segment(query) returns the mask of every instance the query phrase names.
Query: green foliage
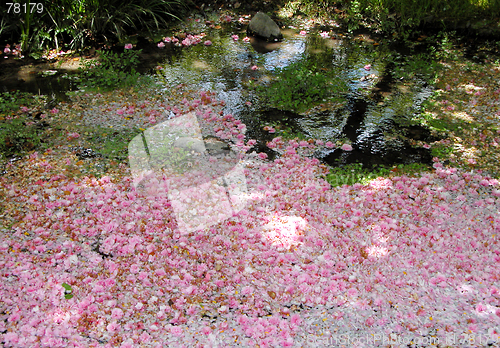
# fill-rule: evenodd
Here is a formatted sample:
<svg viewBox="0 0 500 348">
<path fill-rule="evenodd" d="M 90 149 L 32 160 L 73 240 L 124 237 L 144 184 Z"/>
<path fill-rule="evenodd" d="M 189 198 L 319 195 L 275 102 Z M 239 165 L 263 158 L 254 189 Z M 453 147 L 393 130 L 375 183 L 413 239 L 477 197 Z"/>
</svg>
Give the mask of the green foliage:
<svg viewBox="0 0 500 348">
<path fill-rule="evenodd" d="M 431 55 L 438 59 L 447 59 L 454 60 L 458 59 L 457 51 L 454 49 L 453 40 L 455 33 L 441 32 L 437 34 L 435 39 L 431 38 L 432 41 L 436 43 L 429 48 Z"/>
<path fill-rule="evenodd" d="M 389 33 L 397 32 L 402 34 L 410 28 L 415 28 L 422 24 L 426 24 L 432 22 L 444 28 L 448 25 L 452 26 L 457 23 L 478 22 L 485 20 L 490 21 L 496 25 L 497 19 L 500 14 L 500 2 L 496 0 L 455 0 L 451 1 L 433 0 L 348 0 L 341 1 L 335 0 L 317 1 L 318 7 L 323 8 L 328 6 L 339 8 L 343 11 L 336 17 L 350 31 L 363 27 L 375 27 Z M 310 0 L 302 0 L 301 2 L 310 2 Z"/>
<path fill-rule="evenodd" d="M 138 129 L 132 129 L 116 130 L 97 126 L 90 131 L 82 132 L 78 132 L 81 134 L 89 133 L 85 138 L 95 151 L 101 154 L 105 157 L 112 160 L 117 160 L 121 162 L 126 161 L 128 157 L 128 145 L 133 138 L 140 132 Z"/>
<path fill-rule="evenodd" d="M 298 112 L 302 112 L 324 100 L 333 98 L 333 93 L 345 93 L 347 90 L 347 86 L 343 80 L 338 77 L 330 77 L 317 71 L 315 66 L 309 66 L 303 62 L 299 62 L 288 65 L 284 68 L 277 68 L 275 71 L 275 80 L 268 86 L 259 86 L 257 90 L 270 106 L 283 110 L 290 110 Z"/>
<path fill-rule="evenodd" d="M 22 152 L 32 150 L 38 147 L 41 143 L 41 138 L 35 126 L 29 125 L 26 116 L 18 117 L 8 120 L 4 120 L 0 121 L 0 158 L 3 160 L 7 158 L 12 157 Z"/>
<path fill-rule="evenodd" d="M 29 124 L 28 116 L 14 116 L 19 110 L 21 106 L 35 105 L 37 101 L 28 93 L 16 92 L 10 92 L 0 93 L 0 158 L 3 159 L 15 156 L 25 151 L 33 150 L 41 144 L 41 138 L 38 131 L 35 126 Z"/>
<path fill-rule="evenodd" d="M 140 75 L 136 70 L 139 63 L 139 57 L 141 50 L 136 51 L 129 49 L 121 53 L 117 53 L 110 51 L 99 51 L 99 60 L 92 60 L 84 62 L 82 68 L 79 68 L 80 72 L 80 82 L 91 88 L 108 90 L 135 85 L 140 77 Z"/>
<path fill-rule="evenodd" d="M 429 83 L 433 83 L 437 77 L 438 72 L 441 67 L 439 63 L 432 59 L 429 59 L 429 54 L 418 54 L 416 55 L 412 55 L 401 57 L 397 57 L 394 62 L 395 67 L 392 71 L 392 76 L 397 79 L 405 79 L 409 80 L 416 76 L 418 76 L 422 78 Z"/>
<path fill-rule="evenodd" d="M 151 32 L 162 27 L 167 27 L 172 19 L 179 19 L 178 15 L 187 6 L 183 0 L 61 0 L 57 1 L 47 1 L 32 4 L 42 4 L 43 8 L 35 7 L 33 12 L 21 10 L 14 14 L 7 6 L 0 7 L 0 14 L 2 19 L 0 23 L 0 33 L 8 35 L 11 42 L 21 42 L 23 51 L 34 51 L 49 48 L 65 46 L 73 49 L 81 48 L 86 44 L 111 40 L 121 40 L 129 30 Z M 26 3 L 29 9 L 29 0 L 16 1 L 22 4 Z"/>
<path fill-rule="evenodd" d="M 330 173 L 326 175 L 327 182 L 334 187 L 346 185 L 354 185 L 355 183 L 359 183 L 365 185 L 371 181 L 380 177 L 386 177 L 406 175 L 412 176 L 430 169 L 427 165 L 419 163 L 407 164 L 402 164 L 390 167 L 379 165 L 370 170 L 366 168 L 365 169 L 361 163 L 354 163 L 339 167 L 330 168 Z"/>
<path fill-rule="evenodd" d="M 31 94 L 23 92 L 17 91 L 9 92 L 0 93 L 0 115 L 8 115 L 18 111 L 21 106 L 26 106 L 33 102 L 33 98 Z"/>
<path fill-rule="evenodd" d="M 72 291 L 72 287 L 68 284 L 66 283 L 62 283 L 62 287 L 64 288 L 65 292 L 65 298 L 67 299 L 71 299 L 73 296 Z"/>
<path fill-rule="evenodd" d="M 444 158 L 448 158 L 450 154 L 454 153 L 454 148 L 448 145 L 444 144 L 437 144 L 432 147 L 431 152 L 431 153 L 433 157 Z"/>
<path fill-rule="evenodd" d="M 266 126 L 274 128 L 275 132 L 274 136 L 279 136 L 286 140 L 290 140 L 294 139 L 301 140 L 306 140 L 311 139 L 304 134 L 296 131 L 290 126 L 288 121 L 283 122 L 266 122 L 261 124 L 261 128 L 264 128 Z"/>
<path fill-rule="evenodd" d="M 363 20 L 363 16 L 362 14 L 363 8 L 359 0 L 352 0 L 346 10 L 347 17 L 346 15 L 347 23 L 347 30 L 350 32 L 358 29 Z"/>
<path fill-rule="evenodd" d="M 377 170 L 372 172 L 363 167 L 362 163 L 355 163 L 340 167 L 336 167 L 330 168 L 330 173 L 326 177 L 327 182 L 334 187 L 346 185 L 353 185 L 356 183 L 367 184 L 371 180 L 375 179 L 380 176 L 388 175 L 391 171 L 382 167 Z"/>
</svg>

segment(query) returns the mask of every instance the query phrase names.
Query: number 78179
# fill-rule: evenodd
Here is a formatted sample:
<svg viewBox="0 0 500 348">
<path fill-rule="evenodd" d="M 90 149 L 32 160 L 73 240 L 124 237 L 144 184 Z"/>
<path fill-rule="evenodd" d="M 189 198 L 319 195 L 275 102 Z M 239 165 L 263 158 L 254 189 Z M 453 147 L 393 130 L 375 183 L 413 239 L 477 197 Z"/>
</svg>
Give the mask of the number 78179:
<svg viewBox="0 0 500 348">
<path fill-rule="evenodd" d="M 7 7 L 8 5 L 7 13 L 12 13 L 16 14 L 25 13 L 31 13 L 35 12 L 41 14 L 43 11 L 43 4 L 41 3 L 26 3 L 22 4 L 18 3 L 6 3 Z"/>
</svg>

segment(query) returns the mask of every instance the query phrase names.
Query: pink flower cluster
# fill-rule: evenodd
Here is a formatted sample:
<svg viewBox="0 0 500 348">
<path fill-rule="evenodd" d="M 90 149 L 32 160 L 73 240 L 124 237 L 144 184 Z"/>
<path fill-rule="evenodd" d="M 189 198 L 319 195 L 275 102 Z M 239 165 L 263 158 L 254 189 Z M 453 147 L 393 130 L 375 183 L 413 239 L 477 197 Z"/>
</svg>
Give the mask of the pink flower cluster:
<svg viewBox="0 0 500 348">
<path fill-rule="evenodd" d="M 80 137 L 80 134 L 79 134 L 75 132 L 71 132 L 73 133 L 68 133 L 67 138 L 69 140 L 75 139 Z"/>
<path fill-rule="evenodd" d="M 414 177 L 379 178 L 366 185 L 343 186 L 334 189 L 322 178 L 327 172 L 317 159 L 301 156 L 298 150 L 320 146 L 334 147 L 331 142 L 286 140 L 276 136 L 267 146 L 284 151 L 272 162 L 263 153 L 244 156 L 248 204 L 230 218 L 205 229 L 185 235 L 180 234 L 172 204 L 166 195 L 153 198 L 134 189 L 131 178 L 89 177 L 70 179 L 52 169 L 49 156 L 31 155 L 25 162 L 42 176 L 30 185 L 19 185 L 2 178 L 0 188 L 10 202 L 23 203 L 23 214 L 9 232 L 0 234 L 0 296 L 3 308 L 0 323 L 1 340 L 6 347 L 99 347 L 103 341 L 110 347 L 214 346 L 214 339 L 221 346 L 306 347 L 306 339 L 320 337 L 317 324 L 351 333 L 361 329 L 368 335 L 396 332 L 400 335 L 436 335 L 444 339 L 447 332 L 470 332 L 487 336 L 500 322 L 499 278 L 500 184 L 497 180 L 475 173 L 445 167 L 436 159 L 433 172 Z M 181 113 L 191 110 L 221 138 L 230 139 L 247 151 L 257 144 L 252 138 L 244 143 L 246 126 L 231 115 L 215 112 L 214 108 L 222 104 L 212 93 L 201 91 L 195 100 L 182 99 L 175 108 Z M 67 300 L 63 284 L 70 284 L 73 297 Z M 149 107 L 144 103 L 135 106 L 146 111 Z"/>
<path fill-rule="evenodd" d="M 353 148 L 352 147 L 350 144 L 343 144 L 341 147 L 342 150 L 347 151 L 352 151 Z"/>
<path fill-rule="evenodd" d="M 165 43 L 170 43 L 178 47 L 186 47 L 194 45 L 199 44 L 206 35 L 205 33 L 200 33 L 202 34 L 194 35 L 190 34 L 184 35 L 181 36 L 184 37 L 180 39 L 174 36 L 170 37 L 164 37 L 162 41 L 157 44 L 159 48 L 163 48 L 165 47 Z M 206 46 L 208 41 L 205 41 Z"/>
<path fill-rule="evenodd" d="M 10 44 L 6 44 L 3 50 L 4 55 L 5 54 L 4 58 L 8 58 L 7 56 L 11 55 L 15 57 L 23 57 L 22 54 L 21 44 L 15 44 L 13 49 L 12 47 L 12 50 Z"/>
</svg>

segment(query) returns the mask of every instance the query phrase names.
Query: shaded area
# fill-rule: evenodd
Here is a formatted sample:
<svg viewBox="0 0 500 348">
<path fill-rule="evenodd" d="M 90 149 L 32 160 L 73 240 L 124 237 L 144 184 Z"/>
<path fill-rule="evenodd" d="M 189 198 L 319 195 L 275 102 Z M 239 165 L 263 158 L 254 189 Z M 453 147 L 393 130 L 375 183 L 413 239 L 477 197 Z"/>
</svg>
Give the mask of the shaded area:
<svg viewBox="0 0 500 348">
<path fill-rule="evenodd" d="M 77 86 L 71 77 L 76 70 L 60 68 L 55 68 L 54 65 L 44 61 L 38 61 L 28 58 L 21 60 L 15 60 L 11 57 L 0 62 L 0 92 L 22 91 L 31 93 L 35 95 L 49 95 L 54 102 L 70 101 L 65 92 L 77 90 Z"/>
<path fill-rule="evenodd" d="M 354 150 L 348 153 L 340 150 L 325 150 L 315 153 L 317 157 L 332 165 L 360 162 L 366 165 L 422 162 L 429 163 L 431 159 L 430 150 L 416 147 L 408 140 L 432 141 L 423 128 L 408 123 L 412 115 L 419 112 L 420 103 L 433 91 L 420 77 L 410 78 L 395 78 L 395 69 L 401 70 L 405 55 L 414 53 L 403 46 L 385 42 L 377 35 L 362 30 L 352 38 L 348 38 L 340 31 L 329 30 L 333 38 L 322 38 L 319 30 L 313 29 L 306 35 L 299 35 L 297 30 L 286 30 L 284 42 L 272 46 L 260 45 L 258 41 L 251 39 L 249 43 L 243 41 L 245 26 L 229 22 L 224 29 L 218 30 L 207 29 L 207 37 L 214 43 L 208 47 L 201 44 L 190 47 L 178 47 L 166 43 L 164 50 L 142 36 L 137 38 L 137 48 L 142 49 L 141 62 L 142 72 L 150 71 L 161 59 L 165 90 L 181 83 L 203 90 L 215 91 L 225 102 L 225 112 L 242 120 L 248 127 L 247 137 L 257 139 L 256 151 L 267 153 L 271 159 L 278 155 L 265 144 L 282 133 L 270 133 L 264 130 L 263 126 L 276 126 L 300 137 L 311 138 L 340 143 L 349 142 Z M 279 81 L 281 68 L 305 65 L 311 72 L 337 78 L 326 102 L 313 102 L 309 110 L 301 113 L 279 108 L 263 98 L 256 86 L 271 87 L 270 81 Z M 307 86 L 309 75 L 305 74 L 301 81 L 314 92 L 314 86 Z M 64 84 L 56 87 L 51 82 L 50 89 L 65 88 Z M 288 73 L 293 80 L 293 71 Z M 346 93 L 343 86 L 349 86 Z M 61 78 L 56 74 L 52 79 Z M 281 92 L 277 89 L 270 94 Z"/>
</svg>

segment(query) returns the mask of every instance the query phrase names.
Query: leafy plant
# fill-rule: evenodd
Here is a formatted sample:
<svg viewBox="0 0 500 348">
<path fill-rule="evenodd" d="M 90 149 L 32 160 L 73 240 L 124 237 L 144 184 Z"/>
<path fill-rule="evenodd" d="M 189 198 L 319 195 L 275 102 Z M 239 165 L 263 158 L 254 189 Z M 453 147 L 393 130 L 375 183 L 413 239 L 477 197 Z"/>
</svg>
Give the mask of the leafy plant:
<svg viewBox="0 0 500 348">
<path fill-rule="evenodd" d="M 438 144 L 431 149 L 431 153 L 433 157 L 443 158 L 447 158 L 454 152 L 454 148 L 451 146 L 443 144 Z"/>
<path fill-rule="evenodd" d="M 392 72 L 393 77 L 397 79 L 411 79 L 416 76 L 418 76 L 431 83 L 437 78 L 437 73 L 441 67 L 439 63 L 431 59 L 430 61 L 427 54 L 418 54 L 414 55 L 396 58 L 394 62 L 395 67 Z"/>
<path fill-rule="evenodd" d="M 111 160 L 126 161 L 128 157 L 128 145 L 133 138 L 139 133 L 139 129 L 128 129 L 117 131 L 111 129 L 98 126 L 90 131 L 88 136 L 84 139 L 99 153 Z"/>
<path fill-rule="evenodd" d="M 139 63 L 139 55 L 141 50 L 136 51 L 129 49 L 122 53 L 118 53 L 110 51 L 99 51 L 100 60 L 91 60 L 83 63 L 83 67 L 79 68 L 81 75 L 80 82 L 88 87 L 100 89 L 109 90 L 121 87 L 130 86 L 136 84 L 140 76 L 136 69 Z"/>
<path fill-rule="evenodd" d="M 73 298 L 72 289 L 71 285 L 70 285 L 66 283 L 62 283 L 62 286 L 65 290 L 65 297 L 66 299 L 70 299 Z"/>
<path fill-rule="evenodd" d="M 268 86 L 259 86 L 257 90 L 270 106 L 283 110 L 290 110 L 298 112 L 304 111 L 316 104 L 322 101 L 333 97 L 333 92 L 344 93 L 347 91 L 347 85 L 338 77 L 329 77 L 317 71 L 314 66 L 307 65 L 302 62 L 297 62 L 286 67 L 276 69 L 276 76 L 274 81 Z"/>
<path fill-rule="evenodd" d="M 111 0 L 107 1 L 99 0 L 62 0 L 31 3 L 26 0 L 21 0 L 13 3 L 21 4 L 14 13 L 14 6 L 0 6 L 0 34 L 8 35 L 11 42 L 21 42 L 23 50 L 29 53 L 46 48 L 59 48 L 64 46 L 76 49 L 84 47 L 84 45 L 120 40 L 131 31 L 137 32 L 141 31 L 149 32 L 168 27 L 171 20 L 179 20 L 179 16 L 186 7 L 186 3 L 181 0 Z"/>
<path fill-rule="evenodd" d="M 106 36 L 111 35 L 120 40 L 126 33 L 130 29 L 152 32 L 154 30 L 158 30 L 161 26 L 166 27 L 171 19 L 180 19 L 175 14 L 180 12 L 181 8 L 185 6 L 185 2 L 178 0 L 119 0 L 103 1 L 97 0 L 87 5 L 85 12 L 85 17 L 80 26 L 88 30 L 92 37 L 102 37 L 110 39 Z"/>
<path fill-rule="evenodd" d="M 31 123 L 26 115 L 18 116 L 14 115 L 18 113 L 21 106 L 34 105 L 38 102 L 31 94 L 16 91 L 14 92 L 8 92 L 0 93 L 0 157 L 3 159 L 14 156 L 25 151 L 33 150 L 41 144 L 41 138 L 38 129 Z"/>
<path fill-rule="evenodd" d="M 309 138 L 304 134 L 296 131 L 289 125 L 288 121 L 283 121 L 285 122 L 266 122 L 260 125 L 263 128 L 267 126 L 275 129 L 275 136 L 281 136 L 283 139 L 288 140 L 295 139 L 304 140 L 308 140 Z"/>
<path fill-rule="evenodd" d="M 317 1 L 316 8 L 333 7 L 338 21 L 342 22 L 345 28 L 350 31 L 365 27 L 380 29 L 389 34 L 393 33 L 406 38 L 415 29 L 425 24 L 432 23 L 439 25 L 443 30 L 448 26 L 452 27 L 458 23 L 465 23 L 480 24 L 489 21 L 496 23 L 500 12 L 500 2 L 496 0 L 456 0 L 452 1 L 432 0 L 417 1 L 413 0 L 347 0 L 343 1 L 329 0 Z M 298 0 L 297 2 L 307 2 L 313 0 Z M 311 9 L 309 13 L 315 13 Z"/>
<path fill-rule="evenodd" d="M 354 185 L 355 183 L 359 183 L 366 184 L 371 180 L 375 179 L 380 176 L 386 175 L 391 171 L 389 170 L 384 171 L 383 168 L 377 172 L 371 172 L 364 168 L 361 163 L 355 163 L 353 164 L 349 164 L 345 166 L 339 167 L 334 167 L 330 169 L 330 173 L 326 175 L 326 180 L 334 187 L 346 185 Z"/>
<path fill-rule="evenodd" d="M 0 93 L 0 115 L 8 115 L 13 113 L 19 110 L 20 106 L 24 106 L 29 105 L 30 102 L 33 102 L 33 98 L 31 94 L 23 92 L 17 91 L 9 92 Z"/>
<path fill-rule="evenodd" d="M 39 146 L 41 143 L 41 138 L 35 126 L 29 124 L 25 115 L 21 117 L 13 118 L 9 120 L 4 120 L 0 121 L 0 155 L 3 159 L 14 156 L 22 152 L 32 150 Z"/>
<path fill-rule="evenodd" d="M 430 169 L 427 165 L 419 163 L 407 164 L 402 164 L 390 167 L 381 165 L 376 166 L 372 169 L 364 168 L 361 163 L 354 163 L 339 167 L 330 168 L 330 172 L 326 176 L 326 180 L 334 187 L 346 185 L 354 185 L 355 183 L 359 183 L 365 185 L 371 181 L 379 177 L 387 177 L 405 175 L 412 176 Z"/>
</svg>

